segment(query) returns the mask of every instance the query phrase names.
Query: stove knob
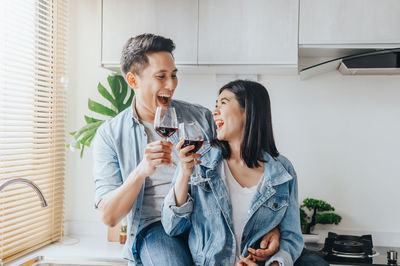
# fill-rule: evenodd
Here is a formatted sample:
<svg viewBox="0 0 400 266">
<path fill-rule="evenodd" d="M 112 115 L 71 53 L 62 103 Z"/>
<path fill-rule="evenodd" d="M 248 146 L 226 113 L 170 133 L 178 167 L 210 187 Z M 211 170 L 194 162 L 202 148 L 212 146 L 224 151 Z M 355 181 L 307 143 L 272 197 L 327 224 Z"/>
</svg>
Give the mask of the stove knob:
<svg viewBox="0 0 400 266">
<path fill-rule="evenodd" d="M 387 253 L 388 266 L 389 265 L 397 265 L 397 251 L 391 250 L 390 249 Z"/>
</svg>

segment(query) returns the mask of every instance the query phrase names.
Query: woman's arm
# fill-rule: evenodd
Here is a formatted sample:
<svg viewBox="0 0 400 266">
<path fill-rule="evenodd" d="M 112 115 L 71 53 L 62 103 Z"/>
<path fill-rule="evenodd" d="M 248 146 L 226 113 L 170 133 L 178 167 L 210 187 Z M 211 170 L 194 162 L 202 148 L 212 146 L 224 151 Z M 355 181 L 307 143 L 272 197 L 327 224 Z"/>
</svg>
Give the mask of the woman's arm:
<svg viewBox="0 0 400 266">
<path fill-rule="evenodd" d="M 161 219 L 165 232 L 170 235 L 175 236 L 183 233 L 190 225 L 190 218 L 193 208 L 193 200 L 188 192 L 188 184 L 190 176 L 193 172 L 193 166 L 199 163 L 197 160 L 201 155 L 187 153 L 195 147 L 193 145 L 182 148 L 183 142 L 182 140 L 176 145 L 179 155 L 180 163 L 176 171 L 175 176 L 172 182 L 171 189 L 165 198 L 162 208 L 162 215 Z"/>
<path fill-rule="evenodd" d="M 298 201 L 298 189 L 297 176 L 292 165 L 287 159 L 282 156 L 278 156 L 284 158 L 279 158 L 285 168 L 293 178 L 289 183 L 289 203 L 284 217 L 281 222 L 279 227 L 281 236 L 280 237 L 280 246 L 279 251 L 270 258 L 265 265 L 269 265 L 270 262 L 277 261 L 284 265 L 293 265 L 293 264 L 301 254 L 304 244 L 301 231 L 300 221 L 300 217 Z"/>
</svg>

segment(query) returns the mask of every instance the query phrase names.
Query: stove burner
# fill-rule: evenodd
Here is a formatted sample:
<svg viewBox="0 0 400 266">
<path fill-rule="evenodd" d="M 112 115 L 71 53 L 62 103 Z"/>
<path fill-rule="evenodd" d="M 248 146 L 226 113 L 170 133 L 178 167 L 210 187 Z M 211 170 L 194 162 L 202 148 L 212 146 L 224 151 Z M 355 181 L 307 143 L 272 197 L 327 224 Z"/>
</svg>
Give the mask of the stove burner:
<svg viewBox="0 0 400 266">
<path fill-rule="evenodd" d="M 325 240 L 324 251 L 329 255 L 345 257 L 364 258 L 372 257 L 373 253 L 372 246 L 373 248 L 372 240 L 372 236 L 370 235 L 357 236 L 349 235 L 340 235 L 330 232 L 329 231 L 328 236 Z"/>
</svg>

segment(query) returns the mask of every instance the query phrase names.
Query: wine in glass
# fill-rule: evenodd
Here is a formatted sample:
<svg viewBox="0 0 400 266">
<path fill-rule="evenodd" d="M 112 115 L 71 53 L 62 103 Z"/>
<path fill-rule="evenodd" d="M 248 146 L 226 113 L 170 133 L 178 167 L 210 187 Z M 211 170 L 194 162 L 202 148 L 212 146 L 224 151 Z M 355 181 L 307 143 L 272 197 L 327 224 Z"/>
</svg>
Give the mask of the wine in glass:
<svg viewBox="0 0 400 266">
<path fill-rule="evenodd" d="M 193 154 L 195 153 L 203 146 L 204 142 L 204 135 L 199 124 L 195 121 L 191 122 L 181 123 L 179 125 L 179 134 L 180 140 L 184 140 L 182 147 L 183 148 L 187 146 L 194 145 L 194 148 L 188 153 Z M 209 178 L 202 178 L 199 172 L 199 166 L 195 166 L 195 178 L 190 181 L 191 184 L 196 185 L 196 184 L 210 180 Z"/>
<path fill-rule="evenodd" d="M 154 123 L 154 127 L 156 132 L 162 137 L 166 140 L 171 136 L 177 131 L 178 125 L 176 113 L 174 107 L 165 106 L 164 106 L 157 107 Z"/>
</svg>

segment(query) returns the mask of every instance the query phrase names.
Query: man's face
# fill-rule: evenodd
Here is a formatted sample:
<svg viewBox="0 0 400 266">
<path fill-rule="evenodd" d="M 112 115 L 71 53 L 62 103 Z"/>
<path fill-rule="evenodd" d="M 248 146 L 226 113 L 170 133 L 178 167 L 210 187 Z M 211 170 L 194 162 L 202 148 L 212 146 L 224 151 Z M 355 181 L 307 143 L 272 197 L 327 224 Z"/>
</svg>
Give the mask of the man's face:
<svg viewBox="0 0 400 266">
<path fill-rule="evenodd" d="M 134 74 L 135 80 L 135 84 L 133 87 L 135 91 L 136 99 L 136 107 L 139 117 L 144 118 L 144 116 L 150 116 L 154 117 L 154 115 L 158 106 L 168 106 L 171 98 L 178 83 L 177 75 L 177 70 L 172 55 L 168 52 L 156 52 L 147 55 L 149 63 L 142 71 L 140 75 Z"/>
</svg>

